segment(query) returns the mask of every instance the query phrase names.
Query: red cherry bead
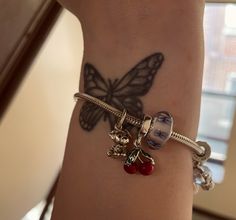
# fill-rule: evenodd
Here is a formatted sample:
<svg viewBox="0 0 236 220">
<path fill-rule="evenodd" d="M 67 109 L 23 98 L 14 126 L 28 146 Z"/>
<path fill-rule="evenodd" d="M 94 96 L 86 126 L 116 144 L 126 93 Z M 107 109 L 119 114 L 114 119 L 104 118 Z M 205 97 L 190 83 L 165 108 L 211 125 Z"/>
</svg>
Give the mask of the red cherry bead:
<svg viewBox="0 0 236 220">
<path fill-rule="evenodd" d="M 124 169 L 127 173 L 132 174 L 136 173 L 137 171 L 137 166 L 134 164 L 124 164 Z"/>
<path fill-rule="evenodd" d="M 139 167 L 139 172 L 143 175 L 149 175 L 153 172 L 154 168 L 154 165 L 150 162 L 146 162 L 142 163 Z"/>
</svg>

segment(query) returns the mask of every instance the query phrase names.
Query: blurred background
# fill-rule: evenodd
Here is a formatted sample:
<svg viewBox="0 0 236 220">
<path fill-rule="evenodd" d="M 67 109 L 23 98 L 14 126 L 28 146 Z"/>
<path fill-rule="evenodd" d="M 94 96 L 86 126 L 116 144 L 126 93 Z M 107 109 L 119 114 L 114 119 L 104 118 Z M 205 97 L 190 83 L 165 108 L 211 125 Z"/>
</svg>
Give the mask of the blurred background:
<svg viewBox="0 0 236 220">
<path fill-rule="evenodd" d="M 83 41 L 79 21 L 69 12 L 63 9 L 55 1 L 26 1 L 29 9 L 18 2 L 18 6 L 10 7 L 15 0 L 11 0 L 8 5 L 0 1 L 1 14 L 0 15 L 1 41 L 0 68 L 0 111 L 1 115 L 0 136 L 0 219 L 7 220 L 37 220 L 45 204 L 45 199 L 58 174 L 62 161 L 70 118 L 74 105 L 73 95 L 78 89 L 80 68 L 83 50 Z M 199 139 L 205 140 L 211 144 L 213 153 L 208 164 L 212 170 L 214 179 L 217 185 L 214 191 L 195 195 L 193 220 L 219 219 L 236 219 L 236 206 L 235 202 L 236 194 L 235 184 L 236 180 L 236 120 L 235 116 L 236 100 L 236 3 L 232 1 L 211 1 L 206 4 L 204 21 L 205 39 L 205 62 L 200 123 L 198 133 Z M 49 219 L 51 207 L 50 206 L 45 219 Z M 30 9 L 31 14 L 24 12 Z M 11 13 L 12 19 L 8 20 Z"/>
</svg>

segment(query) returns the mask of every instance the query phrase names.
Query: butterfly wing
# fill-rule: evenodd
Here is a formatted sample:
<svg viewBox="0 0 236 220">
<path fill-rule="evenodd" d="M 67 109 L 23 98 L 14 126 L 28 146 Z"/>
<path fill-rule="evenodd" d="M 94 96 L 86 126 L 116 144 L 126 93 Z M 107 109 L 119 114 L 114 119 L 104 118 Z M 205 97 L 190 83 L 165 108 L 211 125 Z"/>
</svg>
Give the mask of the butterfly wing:
<svg viewBox="0 0 236 220">
<path fill-rule="evenodd" d="M 101 75 L 100 74 L 93 65 L 89 64 L 85 64 L 84 71 L 84 89 L 85 93 L 98 98 L 105 98 L 107 95 L 108 89 L 108 85 Z"/>
<path fill-rule="evenodd" d="M 117 98 L 118 97 L 113 97 L 111 100 L 111 105 L 120 110 L 126 109 L 128 114 L 132 114 L 131 115 L 141 119 L 143 118 L 143 105 L 141 101 L 141 100 L 136 97 L 123 97 L 125 96 Z M 112 129 L 117 121 L 117 118 L 113 117 L 115 116 L 111 114 L 109 114 L 109 121 Z M 132 127 L 126 126 L 125 129 L 126 127 L 129 131 L 129 127 L 131 129 Z"/>
<path fill-rule="evenodd" d="M 84 89 L 85 93 L 98 98 L 105 102 L 107 94 L 108 88 L 108 86 L 106 82 L 95 68 L 90 64 L 85 64 L 84 71 Z M 96 125 L 101 118 L 106 116 L 108 114 L 104 112 L 104 110 L 97 106 L 91 103 L 87 102 L 85 102 L 82 107 L 80 112 L 79 121 L 82 128 L 88 131 L 91 131 Z"/>
<path fill-rule="evenodd" d="M 119 80 L 115 82 L 113 86 L 114 88 L 114 92 L 111 100 L 111 104 L 120 110 L 126 108 L 127 112 L 134 116 L 139 118 L 143 118 L 143 105 L 141 101 L 138 97 L 144 95 L 148 92 L 152 85 L 154 78 L 164 59 L 163 55 L 160 53 L 156 53 L 141 61 Z"/>
<path fill-rule="evenodd" d="M 123 103 L 125 109 L 126 107 L 127 111 L 127 112 L 134 116 L 138 118 L 143 118 L 143 105 L 140 99 L 136 97 L 126 97 L 122 99 L 121 100 L 122 104 Z"/>
<path fill-rule="evenodd" d="M 116 80 L 112 87 L 113 93 L 108 103 L 119 109 L 125 109 L 131 114 L 137 117 L 141 118 L 143 114 L 143 108 L 142 103 L 138 96 L 142 96 L 146 94 L 149 90 L 152 85 L 155 76 L 164 59 L 163 55 L 160 53 L 155 53 L 140 62 L 119 80 Z M 98 98 L 106 102 L 109 89 L 109 86 L 96 69 L 90 64 L 86 64 L 84 72 L 85 81 L 84 85 L 85 91 L 88 94 Z M 98 107 L 92 104 L 84 103 L 81 110 L 80 117 L 80 123 L 82 127 L 86 130 L 92 130 L 99 120 L 101 118 L 104 116 L 104 119 L 108 118 L 112 129 L 116 121 L 114 116 L 106 113 Z"/>
<path fill-rule="evenodd" d="M 140 62 L 134 67 L 118 81 L 114 84 L 114 96 L 120 97 L 121 96 L 126 96 L 124 97 L 133 96 L 142 96 L 146 94 L 148 92 L 152 85 L 155 76 L 163 61 L 164 61 L 164 57 L 162 53 L 156 53 L 152 55 L 151 55 Z"/>
<path fill-rule="evenodd" d="M 97 106 L 89 102 L 85 102 L 82 107 L 80 112 L 79 119 L 80 124 L 83 129 L 87 131 L 91 131 L 96 125 L 101 118 L 105 116 L 105 114 L 104 110 Z"/>
</svg>

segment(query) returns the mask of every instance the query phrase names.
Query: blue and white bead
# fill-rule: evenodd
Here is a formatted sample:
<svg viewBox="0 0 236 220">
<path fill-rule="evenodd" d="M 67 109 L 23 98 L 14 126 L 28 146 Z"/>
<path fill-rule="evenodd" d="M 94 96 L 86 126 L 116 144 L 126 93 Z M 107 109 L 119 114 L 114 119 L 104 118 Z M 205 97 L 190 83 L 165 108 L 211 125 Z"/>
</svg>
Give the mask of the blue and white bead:
<svg viewBox="0 0 236 220">
<path fill-rule="evenodd" d="M 158 112 L 153 118 L 152 123 L 150 127 L 149 131 L 147 135 L 147 144 L 153 149 L 160 149 L 166 141 L 170 138 L 173 127 L 173 119 L 171 115 L 167 112 L 163 111 L 162 112 Z"/>
</svg>

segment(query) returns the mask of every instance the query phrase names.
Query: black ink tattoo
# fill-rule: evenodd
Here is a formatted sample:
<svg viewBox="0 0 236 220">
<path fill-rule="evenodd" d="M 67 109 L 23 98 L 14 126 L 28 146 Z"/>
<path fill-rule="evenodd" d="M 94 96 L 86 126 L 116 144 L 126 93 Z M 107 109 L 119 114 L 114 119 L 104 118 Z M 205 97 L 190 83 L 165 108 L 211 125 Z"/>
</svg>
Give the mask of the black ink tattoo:
<svg viewBox="0 0 236 220">
<path fill-rule="evenodd" d="M 106 81 L 96 69 L 93 65 L 86 63 L 84 67 L 84 92 L 101 100 L 121 110 L 126 109 L 128 113 L 133 115 L 141 119 L 143 115 L 143 105 L 138 96 L 143 96 L 148 92 L 152 85 L 154 78 L 164 59 L 163 53 L 156 53 L 150 56 L 149 56 L 141 61 L 120 79 L 113 80 L 109 79 Z M 100 119 L 107 120 L 109 121 L 111 128 L 113 128 L 115 124 L 116 120 L 114 116 L 110 113 L 106 112 L 101 108 L 89 102 L 85 102 L 82 107 L 80 112 L 79 121 L 81 126 L 84 130 L 91 131 L 96 125 Z"/>
</svg>

